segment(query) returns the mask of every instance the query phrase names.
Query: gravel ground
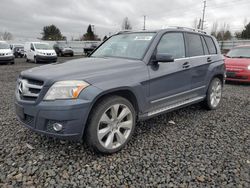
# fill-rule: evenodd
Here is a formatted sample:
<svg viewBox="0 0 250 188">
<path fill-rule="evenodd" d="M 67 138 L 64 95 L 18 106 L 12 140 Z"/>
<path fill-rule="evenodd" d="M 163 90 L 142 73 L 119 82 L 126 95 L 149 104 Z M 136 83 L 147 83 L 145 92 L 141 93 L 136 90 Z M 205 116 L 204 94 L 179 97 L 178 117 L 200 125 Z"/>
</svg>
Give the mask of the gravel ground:
<svg viewBox="0 0 250 188">
<path fill-rule="evenodd" d="M 0 72 L 0 187 L 12 186 L 17 187 L 75 187 L 79 186 L 84 187 L 197 187 L 250 187 L 250 85 L 227 84 L 224 89 L 224 95 L 221 107 L 215 111 L 206 111 L 198 104 L 139 123 L 132 140 L 121 152 L 107 156 L 98 155 L 89 150 L 85 144 L 50 139 L 32 132 L 22 126 L 16 119 L 13 107 L 15 80 L 20 71 L 37 65 L 19 59 L 15 65 L 0 65 Z M 59 61 L 64 61 L 71 58 L 60 58 Z"/>
</svg>

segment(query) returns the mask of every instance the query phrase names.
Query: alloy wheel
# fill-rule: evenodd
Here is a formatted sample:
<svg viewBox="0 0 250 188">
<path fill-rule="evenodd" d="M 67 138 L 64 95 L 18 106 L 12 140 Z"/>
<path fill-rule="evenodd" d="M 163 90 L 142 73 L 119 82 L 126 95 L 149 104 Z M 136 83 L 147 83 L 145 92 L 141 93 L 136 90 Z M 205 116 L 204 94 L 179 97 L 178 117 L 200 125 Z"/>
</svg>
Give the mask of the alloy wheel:
<svg viewBox="0 0 250 188">
<path fill-rule="evenodd" d="M 130 134 L 133 127 L 133 115 L 131 111 L 126 105 L 122 104 L 115 104 L 111 106 L 102 114 L 98 124 L 97 136 L 98 134 L 98 139 L 102 146 L 107 149 L 115 149 L 124 144 L 127 140 Z"/>
</svg>

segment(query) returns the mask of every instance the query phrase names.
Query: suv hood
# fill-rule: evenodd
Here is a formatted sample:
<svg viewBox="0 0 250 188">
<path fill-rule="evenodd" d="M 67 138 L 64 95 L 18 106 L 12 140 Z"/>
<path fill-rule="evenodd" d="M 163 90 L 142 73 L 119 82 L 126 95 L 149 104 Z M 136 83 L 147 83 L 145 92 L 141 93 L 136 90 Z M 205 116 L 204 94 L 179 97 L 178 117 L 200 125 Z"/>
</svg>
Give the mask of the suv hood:
<svg viewBox="0 0 250 188">
<path fill-rule="evenodd" d="M 42 53 L 55 53 L 55 51 L 53 50 L 39 50 L 41 49 L 37 50 L 37 52 Z"/>
<path fill-rule="evenodd" d="M 245 68 L 249 66 L 250 64 L 250 58 L 227 58 L 226 57 L 225 62 L 226 67 L 236 67 Z"/>
<path fill-rule="evenodd" d="M 129 80 L 130 75 L 135 76 L 142 71 L 146 74 L 146 66 L 144 62 L 137 60 L 133 60 L 113 58 L 80 58 L 82 59 L 72 60 L 65 63 L 58 63 L 37 67 L 22 72 L 21 75 L 23 77 L 45 81 L 45 85 L 51 85 L 54 81 L 69 80 L 82 80 L 86 81 L 91 84 L 95 84 L 95 83 L 108 81 L 113 80 L 124 79 L 128 78 Z"/>
<path fill-rule="evenodd" d="M 13 52 L 9 49 L 0 49 L 0 53 L 11 53 Z"/>
</svg>

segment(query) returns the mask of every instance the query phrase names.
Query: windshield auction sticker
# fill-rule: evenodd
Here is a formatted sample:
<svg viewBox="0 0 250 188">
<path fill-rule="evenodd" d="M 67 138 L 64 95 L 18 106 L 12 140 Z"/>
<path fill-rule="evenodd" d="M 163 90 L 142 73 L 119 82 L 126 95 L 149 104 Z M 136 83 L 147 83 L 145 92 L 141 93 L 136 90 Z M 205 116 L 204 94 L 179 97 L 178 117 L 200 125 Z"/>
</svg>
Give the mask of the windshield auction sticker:
<svg viewBox="0 0 250 188">
<path fill-rule="evenodd" d="M 133 39 L 136 40 L 151 40 L 152 38 L 152 36 L 137 36 Z"/>
</svg>

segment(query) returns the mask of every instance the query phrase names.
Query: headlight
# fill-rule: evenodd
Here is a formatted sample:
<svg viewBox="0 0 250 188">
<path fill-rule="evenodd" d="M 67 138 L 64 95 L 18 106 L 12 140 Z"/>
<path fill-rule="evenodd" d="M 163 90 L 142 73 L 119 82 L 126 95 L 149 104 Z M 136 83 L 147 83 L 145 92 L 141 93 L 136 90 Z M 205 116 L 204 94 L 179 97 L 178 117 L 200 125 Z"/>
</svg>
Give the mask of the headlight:
<svg viewBox="0 0 250 188">
<path fill-rule="evenodd" d="M 61 81 L 54 83 L 48 91 L 44 98 L 44 100 L 48 100 L 65 99 L 77 99 L 82 90 L 89 86 L 89 84 L 83 81 L 73 80 L 71 81 Z"/>
<path fill-rule="evenodd" d="M 45 53 L 39 52 L 36 53 L 39 55 L 45 55 Z"/>
<path fill-rule="evenodd" d="M 250 64 L 247 69 L 250 70 Z"/>
<path fill-rule="evenodd" d="M 11 52 L 10 53 L 6 53 L 6 56 L 10 56 L 13 55 Z"/>
</svg>

